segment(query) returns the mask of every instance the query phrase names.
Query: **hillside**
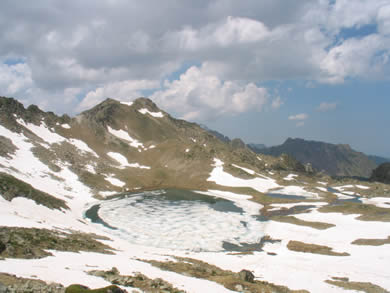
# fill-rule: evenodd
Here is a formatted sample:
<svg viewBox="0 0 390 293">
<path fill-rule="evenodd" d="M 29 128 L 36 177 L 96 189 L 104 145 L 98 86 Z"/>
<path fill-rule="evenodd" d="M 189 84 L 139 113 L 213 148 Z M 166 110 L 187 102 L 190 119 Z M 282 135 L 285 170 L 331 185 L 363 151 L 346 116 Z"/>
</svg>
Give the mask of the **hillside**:
<svg viewBox="0 0 390 293">
<path fill-rule="evenodd" d="M 316 141 L 312 141 L 296 138 L 288 138 L 282 145 L 270 147 L 262 149 L 257 149 L 255 152 L 275 156 L 279 156 L 283 153 L 289 154 L 302 163 L 311 163 L 313 168 L 319 171 L 323 171 L 327 174 L 334 176 L 345 176 L 368 177 L 370 176 L 372 171 L 377 165 L 373 160 L 363 153 L 353 150 L 349 145 L 339 144 L 339 145 Z"/>
<path fill-rule="evenodd" d="M 223 140 L 194 123 L 174 118 L 146 97 L 127 103 L 109 99 L 74 117 L 45 112 L 33 105 L 26 108 L 15 99 L 0 97 L 0 292 L 64 292 L 78 289 L 73 284 L 80 284 L 93 288 L 105 287 L 98 292 L 109 292 L 112 283 L 129 292 L 253 292 L 297 293 L 316 292 L 344 292 L 344 288 L 374 292 L 385 292 L 390 289 L 390 280 L 384 272 L 390 260 L 388 245 L 390 214 L 389 185 L 378 182 L 364 182 L 351 178 L 335 179 L 323 174 L 307 173 L 303 164 L 285 153 L 277 157 L 254 153 L 241 139 Z"/>
</svg>

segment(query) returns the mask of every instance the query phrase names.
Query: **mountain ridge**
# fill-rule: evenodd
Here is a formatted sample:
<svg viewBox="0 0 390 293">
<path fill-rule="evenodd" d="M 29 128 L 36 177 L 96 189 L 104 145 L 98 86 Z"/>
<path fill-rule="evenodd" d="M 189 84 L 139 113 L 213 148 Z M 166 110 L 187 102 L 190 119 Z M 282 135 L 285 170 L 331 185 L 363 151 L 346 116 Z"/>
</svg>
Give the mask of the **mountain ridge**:
<svg viewBox="0 0 390 293">
<path fill-rule="evenodd" d="M 310 163 L 316 170 L 321 171 L 333 176 L 349 176 L 370 177 L 372 170 L 378 165 L 364 153 L 353 150 L 349 144 L 333 144 L 319 141 L 307 140 L 299 138 L 288 138 L 283 144 L 276 146 L 254 150 L 258 153 L 277 156 L 283 153 L 289 154 L 294 157 L 303 164 Z"/>
<path fill-rule="evenodd" d="M 273 168 L 284 170 L 294 170 L 298 165 L 289 159 L 282 163 L 278 158 L 264 157 L 263 161 L 257 160 L 257 155 L 247 148 L 241 140 L 223 141 L 197 124 L 174 118 L 162 110 L 152 101 L 146 98 L 139 98 L 130 103 L 123 103 L 109 98 L 90 109 L 72 117 L 66 115 L 58 116 L 51 112 L 45 112 L 33 105 L 26 108 L 16 100 L 3 97 L 0 101 L 0 113 L 5 113 L 0 121 L 6 127 L 28 137 L 34 145 L 33 150 L 36 156 L 54 172 L 59 172 L 64 164 L 77 174 L 82 182 L 95 190 L 119 191 L 137 188 L 162 188 L 174 186 L 184 188 L 205 188 L 212 185 L 206 181 L 211 171 L 214 157 L 218 157 L 230 164 L 236 163 L 254 167 L 258 171 Z M 15 146 L 3 136 L 0 140 L 0 153 L 9 154 Z M 121 183 L 110 180 L 110 174 L 114 174 Z M 44 139 L 49 139 L 49 145 Z"/>
</svg>

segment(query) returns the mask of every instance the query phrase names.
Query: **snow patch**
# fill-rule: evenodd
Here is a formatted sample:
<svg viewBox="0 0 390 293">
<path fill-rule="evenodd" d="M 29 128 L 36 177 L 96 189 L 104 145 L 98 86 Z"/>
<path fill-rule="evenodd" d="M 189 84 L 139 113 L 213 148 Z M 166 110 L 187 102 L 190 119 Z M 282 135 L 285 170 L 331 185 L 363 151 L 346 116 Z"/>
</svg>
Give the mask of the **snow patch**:
<svg viewBox="0 0 390 293">
<path fill-rule="evenodd" d="M 249 174 L 254 175 L 256 174 L 256 172 L 250 169 L 239 166 L 235 164 L 232 164 L 233 167 L 238 168 L 244 171 Z"/>
<path fill-rule="evenodd" d="M 130 146 L 135 147 L 133 148 L 138 148 L 140 147 L 144 149 L 144 145 L 138 141 L 138 140 L 131 137 L 126 131 L 122 130 L 117 130 L 113 129 L 109 126 L 107 126 L 109 133 L 119 138 L 127 141 L 130 142 Z"/>
<path fill-rule="evenodd" d="M 73 145 L 80 150 L 85 153 L 90 153 L 94 156 L 98 158 L 99 158 L 98 154 L 89 147 L 86 143 L 82 141 L 77 139 L 72 138 L 67 140 L 69 143 Z"/>
<path fill-rule="evenodd" d="M 280 187 L 275 180 L 267 177 L 263 176 L 263 178 L 243 179 L 235 177 L 228 173 L 223 170 L 224 163 L 220 160 L 214 157 L 214 168 L 211 173 L 207 181 L 212 181 L 220 185 L 234 187 L 251 187 L 258 191 L 265 192 L 273 188 Z"/>
<path fill-rule="evenodd" d="M 97 174 L 95 168 L 95 166 L 88 164 L 87 164 L 84 166 L 85 170 L 86 170 L 91 173 L 93 174 Z"/>
<path fill-rule="evenodd" d="M 61 127 L 66 129 L 70 129 L 72 127 L 68 124 L 62 124 Z"/>
<path fill-rule="evenodd" d="M 355 185 L 357 188 L 362 189 L 367 189 L 365 190 L 370 189 L 370 187 L 362 185 Z"/>
<path fill-rule="evenodd" d="M 164 117 L 163 113 L 161 112 L 152 112 L 145 108 L 143 108 L 137 111 L 140 112 L 140 113 L 146 115 L 144 114 L 148 114 L 152 116 L 157 118 L 161 118 Z"/>
<path fill-rule="evenodd" d="M 378 207 L 385 208 L 390 208 L 390 198 L 388 197 L 375 197 L 371 198 L 360 198 L 360 200 L 364 203 L 362 204 L 367 204 L 374 205 Z M 390 230 L 389 233 L 390 235 Z"/>
<path fill-rule="evenodd" d="M 295 203 L 287 203 L 275 204 L 271 204 L 271 209 L 268 209 L 268 211 L 278 210 L 283 209 L 288 209 L 296 206 L 309 205 L 313 205 L 317 207 L 327 205 L 327 203 L 325 202 L 305 202 L 307 203 L 302 202 L 299 202 Z"/>
<path fill-rule="evenodd" d="M 316 193 L 311 192 L 307 191 L 303 188 L 300 186 L 286 186 L 280 189 L 272 190 L 272 193 L 284 194 L 285 195 L 291 195 L 300 196 L 308 198 L 319 198 L 319 195 Z"/>
<path fill-rule="evenodd" d="M 128 167 L 146 169 L 151 169 L 151 167 L 147 166 L 140 165 L 139 163 L 128 163 L 128 162 L 127 158 L 122 155 L 118 153 L 112 152 L 108 152 L 107 155 L 108 155 L 115 160 L 121 164 L 120 168 L 122 169 Z"/>
<path fill-rule="evenodd" d="M 31 123 L 27 123 L 22 119 L 21 118 L 17 119 L 18 123 L 28 129 L 47 143 L 51 144 L 58 143 L 67 142 L 73 145 L 77 148 L 83 152 L 87 152 L 92 153 L 95 157 L 99 156 L 90 148 L 89 148 L 87 144 L 80 140 L 71 138 L 72 139 L 68 139 L 53 132 L 46 126 L 45 122 L 41 122 L 40 126 L 35 125 Z M 67 128 L 63 125 L 68 125 L 70 129 L 70 126 L 67 124 L 63 124 L 62 127 Z M 47 148 L 44 144 L 43 146 Z"/>
<path fill-rule="evenodd" d="M 112 176 L 115 176 L 112 174 L 105 176 L 105 180 L 106 180 L 111 183 L 111 184 L 115 186 L 122 187 L 126 185 L 126 183 Z"/>
<path fill-rule="evenodd" d="M 295 180 L 296 179 L 294 178 L 299 176 L 295 174 L 290 174 L 284 178 L 282 178 L 286 181 L 291 181 Z"/>
<path fill-rule="evenodd" d="M 16 120 L 19 124 L 23 126 L 39 137 L 44 141 L 50 144 L 56 143 L 60 143 L 66 140 L 65 138 L 55 133 L 50 131 L 48 127 L 46 126 L 45 122 L 40 122 L 42 123 L 38 126 L 34 124 L 30 123 L 26 123 L 23 119 L 20 118 Z"/>
<path fill-rule="evenodd" d="M 129 106 L 132 106 L 133 104 L 133 102 L 128 102 L 120 101 L 120 105 L 121 104 Z"/>
<path fill-rule="evenodd" d="M 316 187 L 316 189 L 317 189 L 324 192 L 328 192 L 327 188 L 321 187 Z"/>
</svg>

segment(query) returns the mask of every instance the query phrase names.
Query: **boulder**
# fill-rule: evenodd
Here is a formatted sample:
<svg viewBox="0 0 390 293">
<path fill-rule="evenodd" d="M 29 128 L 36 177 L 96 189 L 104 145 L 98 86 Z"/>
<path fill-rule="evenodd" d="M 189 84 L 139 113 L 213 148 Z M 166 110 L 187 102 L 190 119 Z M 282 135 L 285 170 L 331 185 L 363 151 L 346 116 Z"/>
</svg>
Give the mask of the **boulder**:
<svg viewBox="0 0 390 293">
<path fill-rule="evenodd" d="M 255 275 L 254 277 L 253 273 L 248 270 L 244 270 L 246 269 L 239 271 L 239 278 L 243 281 L 249 282 L 252 283 L 254 282 Z"/>
</svg>

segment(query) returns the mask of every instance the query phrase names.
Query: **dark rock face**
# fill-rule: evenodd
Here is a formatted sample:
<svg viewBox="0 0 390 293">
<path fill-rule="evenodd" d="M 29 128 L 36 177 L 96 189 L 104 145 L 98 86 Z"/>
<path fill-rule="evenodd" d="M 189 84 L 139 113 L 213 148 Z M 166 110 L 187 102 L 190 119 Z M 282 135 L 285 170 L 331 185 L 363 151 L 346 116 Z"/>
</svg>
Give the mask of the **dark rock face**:
<svg viewBox="0 0 390 293">
<path fill-rule="evenodd" d="M 390 184 L 390 163 L 383 163 L 375 169 L 373 171 L 370 179 L 373 181 L 376 181 L 388 184 Z"/>
<path fill-rule="evenodd" d="M 70 285 L 70 286 L 66 288 L 65 293 L 76 293 L 91 292 L 110 293 L 126 293 L 127 291 L 120 288 L 114 285 L 103 288 L 97 289 L 92 290 L 85 286 L 76 284 L 74 285 Z"/>
<path fill-rule="evenodd" d="M 7 247 L 6 246 L 0 239 L 0 254 L 4 251 L 5 251 Z"/>
<path fill-rule="evenodd" d="M 245 148 L 246 148 L 246 144 L 240 139 L 238 138 L 233 139 L 230 143 L 231 145 L 234 149 Z"/>
<path fill-rule="evenodd" d="M 252 272 L 249 271 L 244 269 L 239 272 L 239 278 L 243 281 L 249 282 L 252 283 L 254 282 L 254 277 L 255 277 Z"/>
</svg>

